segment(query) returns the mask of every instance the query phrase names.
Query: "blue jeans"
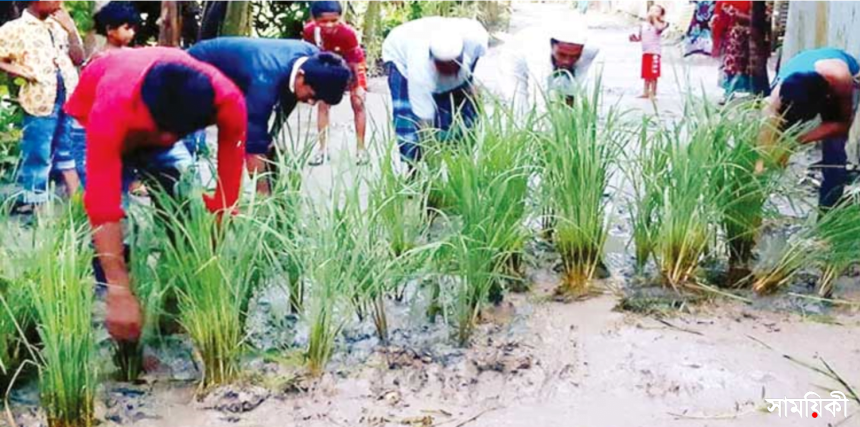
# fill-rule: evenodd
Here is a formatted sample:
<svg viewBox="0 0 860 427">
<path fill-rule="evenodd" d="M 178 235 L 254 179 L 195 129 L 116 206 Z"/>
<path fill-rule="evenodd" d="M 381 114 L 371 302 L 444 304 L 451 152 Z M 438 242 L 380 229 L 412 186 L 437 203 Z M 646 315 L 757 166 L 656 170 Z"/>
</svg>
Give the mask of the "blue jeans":
<svg viewBox="0 0 860 427">
<path fill-rule="evenodd" d="M 86 131 L 77 121 L 72 120 L 70 135 L 72 143 L 72 154 L 74 159 L 76 171 L 82 185 L 85 185 L 86 179 Z"/>
<path fill-rule="evenodd" d="M 58 171 L 75 170 L 75 160 L 73 156 L 73 148 L 70 135 L 72 119 L 63 112 L 62 107 L 66 99 L 65 86 L 61 76 L 58 72 L 58 90 L 53 111 L 47 116 L 33 116 L 26 113 L 23 120 L 23 136 L 21 142 L 21 161 L 17 181 L 22 190 L 21 199 L 22 203 L 32 204 L 45 203 L 49 197 L 48 188 L 52 168 Z"/>
<path fill-rule="evenodd" d="M 126 192 L 129 186 L 137 177 L 146 181 L 153 179 L 170 191 L 172 187 L 167 186 L 168 182 L 161 178 L 166 177 L 177 180 L 179 176 L 192 169 L 195 163 L 184 142 L 180 141 L 169 148 L 156 148 L 139 150 L 123 158 L 123 188 Z"/>
<path fill-rule="evenodd" d="M 845 187 L 848 180 L 848 174 L 844 166 L 848 165 L 847 158 L 846 147 L 848 140 L 848 136 L 835 137 L 823 140 L 821 144 L 822 156 L 821 164 L 823 165 L 822 172 L 823 178 L 819 192 L 819 207 L 825 209 L 831 208 L 837 204 L 843 196 Z M 854 94 L 854 114 L 858 109 L 858 104 L 860 104 L 860 89 L 855 89 Z"/>
</svg>

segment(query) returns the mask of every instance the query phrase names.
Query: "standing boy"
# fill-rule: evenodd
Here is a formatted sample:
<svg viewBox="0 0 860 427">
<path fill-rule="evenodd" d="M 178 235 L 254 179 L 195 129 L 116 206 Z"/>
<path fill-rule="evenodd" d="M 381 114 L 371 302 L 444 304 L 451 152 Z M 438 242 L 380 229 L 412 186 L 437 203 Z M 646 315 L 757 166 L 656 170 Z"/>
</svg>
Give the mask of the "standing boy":
<svg viewBox="0 0 860 427">
<path fill-rule="evenodd" d="M 93 17 L 95 31 L 106 38 L 106 43 L 101 49 L 93 53 L 87 61 L 89 63 L 111 52 L 129 48 L 133 40 L 140 22 L 140 17 L 137 11 L 130 2 L 120 1 L 111 1 L 99 10 Z M 77 173 L 83 186 L 86 184 L 85 130 L 76 122 L 72 122 L 71 135 L 73 147 L 73 152 Z M 141 188 L 139 182 L 135 181 L 132 185 L 131 193 L 135 193 L 137 188 Z"/>
<path fill-rule="evenodd" d="M 353 78 L 349 85 L 351 105 L 354 115 L 357 143 L 357 162 L 360 166 L 368 163 L 369 157 L 365 146 L 366 120 L 365 103 L 367 84 L 365 54 L 360 44 L 355 30 L 341 20 L 342 10 L 340 2 L 336 1 L 313 1 L 311 7 L 311 13 L 313 20 L 305 26 L 303 34 L 306 41 L 317 46 L 320 50 L 337 54 L 344 59 L 352 72 Z M 319 148 L 310 161 L 311 166 L 322 165 L 328 158 L 327 146 L 330 105 L 325 102 L 320 102 L 318 109 Z"/>
<path fill-rule="evenodd" d="M 19 19 L 11 21 L 0 27 L 0 70 L 24 80 L 19 99 L 25 113 L 18 183 L 23 191 L 12 212 L 22 214 L 33 213 L 37 206 L 47 201 L 49 197 L 48 188 L 52 169 L 59 172 L 70 195 L 77 191 L 79 182 L 72 153 L 71 130 L 71 120 L 61 109 L 66 97 L 74 91 L 78 80 L 76 65 L 82 64 L 84 55 L 80 37 L 70 15 L 62 7 L 62 1 L 31 1 Z"/>
</svg>

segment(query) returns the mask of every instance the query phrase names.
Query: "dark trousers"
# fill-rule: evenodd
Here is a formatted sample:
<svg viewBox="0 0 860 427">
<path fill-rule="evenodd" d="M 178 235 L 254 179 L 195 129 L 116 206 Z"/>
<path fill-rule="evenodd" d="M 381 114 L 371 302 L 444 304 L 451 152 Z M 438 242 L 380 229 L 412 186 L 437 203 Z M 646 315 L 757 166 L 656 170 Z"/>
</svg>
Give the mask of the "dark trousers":
<svg viewBox="0 0 860 427">
<path fill-rule="evenodd" d="M 821 145 L 822 153 L 822 164 L 823 180 L 819 192 L 819 207 L 825 209 L 835 206 L 839 201 L 843 195 L 848 175 L 845 167 L 847 163 L 847 156 L 845 148 L 847 141 L 847 137 L 838 137 L 824 140 Z"/>
</svg>

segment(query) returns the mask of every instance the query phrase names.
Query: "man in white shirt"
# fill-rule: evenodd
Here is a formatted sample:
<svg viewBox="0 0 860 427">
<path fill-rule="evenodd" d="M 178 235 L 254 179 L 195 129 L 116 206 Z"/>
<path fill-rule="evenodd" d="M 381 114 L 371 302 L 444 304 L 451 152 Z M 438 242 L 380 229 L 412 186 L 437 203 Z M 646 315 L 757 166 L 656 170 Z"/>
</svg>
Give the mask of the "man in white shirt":
<svg viewBox="0 0 860 427">
<path fill-rule="evenodd" d="M 514 105 L 515 111 L 521 114 L 528 111 L 535 106 L 542 106 L 547 98 L 555 96 L 565 96 L 569 102 L 589 76 L 589 71 L 599 53 L 599 48 L 587 43 L 587 33 L 584 23 L 569 22 L 524 29 L 518 33 L 501 48 L 500 66 L 495 69 L 483 68 L 479 69 L 477 78 L 479 82 L 493 89 L 492 91 Z"/>
<path fill-rule="evenodd" d="M 476 115 L 473 99 L 472 76 L 476 63 L 488 50 L 488 33 L 479 22 L 470 19 L 430 17 L 408 22 L 392 30 L 383 43 L 382 56 L 389 74 L 388 82 L 391 93 L 395 129 L 402 158 L 408 162 L 420 161 L 421 153 L 418 131 L 422 129 L 433 128 L 442 131 L 443 138 L 452 135 L 452 125 L 470 126 Z"/>
</svg>

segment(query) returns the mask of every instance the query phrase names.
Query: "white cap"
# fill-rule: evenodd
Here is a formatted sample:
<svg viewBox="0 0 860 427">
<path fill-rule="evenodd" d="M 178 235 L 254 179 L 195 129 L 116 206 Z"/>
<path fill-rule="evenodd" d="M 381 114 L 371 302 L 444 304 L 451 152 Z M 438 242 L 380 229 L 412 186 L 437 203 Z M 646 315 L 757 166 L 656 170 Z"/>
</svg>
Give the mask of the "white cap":
<svg viewBox="0 0 860 427">
<path fill-rule="evenodd" d="M 560 23 L 553 25 L 550 35 L 551 38 L 559 42 L 580 45 L 585 45 L 587 41 L 587 28 L 584 22 L 575 20 L 572 22 Z"/>
<path fill-rule="evenodd" d="M 441 62 L 445 62 L 457 60 L 462 55 L 464 47 L 463 37 L 457 31 L 450 31 L 448 32 L 439 32 L 433 35 L 430 42 L 430 53 L 434 59 Z"/>
</svg>

